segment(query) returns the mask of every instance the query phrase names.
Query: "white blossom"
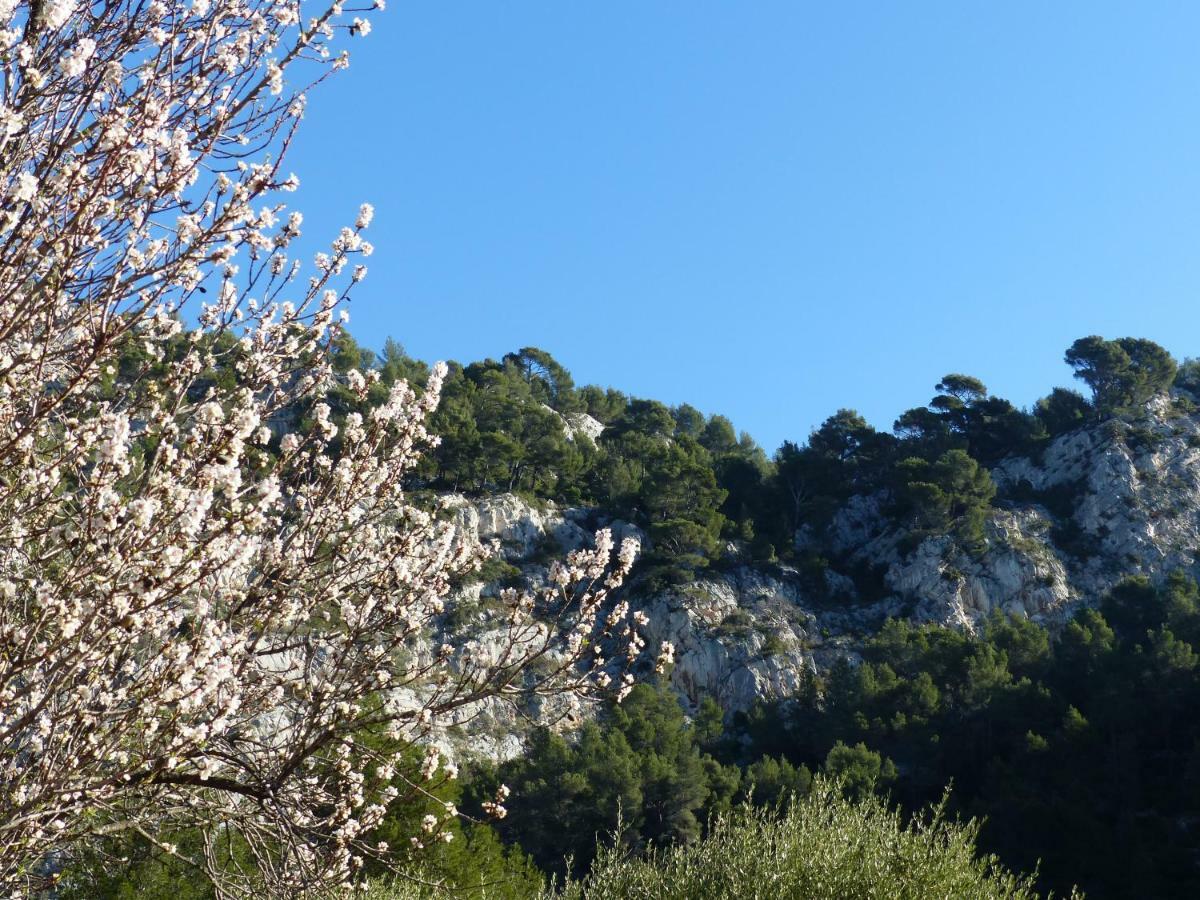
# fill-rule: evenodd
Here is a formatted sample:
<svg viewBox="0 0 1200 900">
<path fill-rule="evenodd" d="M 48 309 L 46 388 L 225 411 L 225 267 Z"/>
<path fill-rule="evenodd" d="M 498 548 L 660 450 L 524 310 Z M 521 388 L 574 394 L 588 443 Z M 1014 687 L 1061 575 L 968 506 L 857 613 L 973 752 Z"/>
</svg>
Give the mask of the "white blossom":
<svg viewBox="0 0 1200 900">
<path fill-rule="evenodd" d="M 84 37 L 79 40 L 77 44 L 64 58 L 60 65 L 64 74 L 69 77 L 76 77 L 83 74 L 96 48 L 96 44 L 94 40 Z"/>
<path fill-rule="evenodd" d="M 107 16 L 68 0 L 45 0 L 34 36 L 6 44 L 13 87 L 0 102 L 0 297 L 0 754 L 0 896 L 45 894 L 44 861 L 68 857 L 116 822 L 154 837 L 196 828 L 207 841 L 235 839 L 263 864 L 253 888 L 203 854 L 195 860 L 220 897 L 333 896 L 352 879 L 355 862 L 379 851 L 372 833 L 405 783 L 431 790 L 459 773 L 435 748 L 435 737 L 473 697 L 506 700 L 630 688 L 628 661 L 645 647 L 626 606 L 611 599 L 637 554 L 605 532 L 557 565 L 547 586 L 510 594 L 487 652 L 442 632 L 454 585 L 481 565 L 490 549 L 467 541 L 407 491 L 414 469 L 437 438 L 427 429 L 448 370 L 435 365 L 422 392 L 401 381 L 376 403 L 377 372 L 336 373 L 331 354 L 348 295 L 374 248 L 360 234 L 374 218 L 367 203 L 308 268 L 285 251 L 305 220 L 279 200 L 299 183 L 282 165 L 307 99 L 288 85 L 314 83 L 349 60 L 335 45 L 348 28 L 332 4 L 308 8 L 301 23 L 294 0 L 152 0 Z M 355 740 L 369 721 L 425 755 L 392 755 Z M 446 840 L 449 809 L 409 837 L 419 845 Z M 329 399 L 348 388 L 370 405 L 362 414 L 335 415 Z M 421 662 L 408 649 L 423 641 L 449 648 Z M 21 15 L 11 0 L 0 0 L 0 31 Z M 487 801 L 491 815 L 505 815 L 506 788 Z"/>
<path fill-rule="evenodd" d="M 62 27 L 74 13 L 76 6 L 74 0 L 46 0 L 42 13 L 43 22 L 48 29 L 56 30 Z"/>
<path fill-rule="evenodd" d="M 39 182 L 37 177 L 27 172 L 21 172 L 17 177 L 16 190 L 12 192 L 13 198 L 19 202 L 29 202 L 33 200 L 36 195 Z"/>
</svg>

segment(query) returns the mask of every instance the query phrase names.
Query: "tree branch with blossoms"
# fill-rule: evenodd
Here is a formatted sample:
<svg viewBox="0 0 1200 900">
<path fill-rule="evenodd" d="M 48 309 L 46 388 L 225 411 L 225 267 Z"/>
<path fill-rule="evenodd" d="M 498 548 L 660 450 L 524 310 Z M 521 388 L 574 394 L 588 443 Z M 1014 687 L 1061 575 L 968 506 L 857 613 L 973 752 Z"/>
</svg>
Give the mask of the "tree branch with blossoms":
<svg viewBox="0 0 1200 900">
<path fill-rule="evenodd" d="M 635 546 L 615 547 L 607 533 L 556 567 L 549 586 L 504 595 L 505 612 L 486 645 L 434 646 L 432 639 L 456 578 L 481 564 L 481 553 L 406 494 L 406 477 L 435 438 L 425 430 L 445 371 L 437 367 L 421 394 L 400 381 L 381 404 L 336 423 L 324 398 L 336 383 L 365 399 L 376 373 L 334 374 L 331 352 L 352 286 L 365 275 L 369 206 L 307 268 L 290 254 L 303 222 L 277 199 L 297 183 L 280 168 L 313 86 L 347 63 L 336 39 L 369 33 L 366 11 L 329 4 L 307 18 L 296 0 L 0 1 L 0 884 L 8 897 L 30 896 L 52 883 L 61 860 L 114 834 L 137 833 L 169 855 L 182 852 L 163 836 L 190 827 L 202 835 L 202 851 L 187 859 L 212 881 L 218 898 L 328 896 L 353 881 L 365 855 L 386 853 L 369 838 L 406 781 L 414 788 L 450 773 L 432 749 L 415 772 L 402 751 L 361 741 L 362 733 L 380 729 L 401 746 L 425 743 L 441 718 L 481 700 L 628 686 L 622 666 L 644 650 L 628 608 L 608 599 L 634 562 Z M 184 330 L 182 316 L 199 304 L 198 326 Z M 296 428 L 298 409 L 311 411 L 312 428 Z M 242 855 L 220 851 L 235 836 Z"/>
</svg>

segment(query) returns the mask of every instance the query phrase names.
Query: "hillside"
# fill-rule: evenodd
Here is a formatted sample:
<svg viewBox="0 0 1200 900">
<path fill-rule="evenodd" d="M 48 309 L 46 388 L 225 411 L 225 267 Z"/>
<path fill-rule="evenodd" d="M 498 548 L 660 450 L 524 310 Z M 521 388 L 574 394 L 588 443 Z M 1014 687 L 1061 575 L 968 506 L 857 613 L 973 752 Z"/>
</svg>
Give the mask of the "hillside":
<svg viewBox="0 0 1200 900">
<path fill-rule="evenodd" d="M 456 824 L 452 849 L 419 847 L 403 859 L 448 885 L 506 878 L 513 896 L 529 896 L 544 874 L 585 878 L 604 834 L 630 854 L 693 843 L 740 804 L 772 805 L 811 793 L 822 775 L 859 800 L 880 794 L 911 815 L 940 802 L 949 784 L 948 816 L 980 817 L 979 850 L 1060 895 L 1079 885 L 1092 897 L 1191 896 L 1200 883 L 1200 589 L 1195 580 L 1200 537 L 1200 381 L 1195 363 L 1178 364 L 1149 341 L 1084 338 L 1066 352 L 1092 397 L 1058 388 L 1029 410 L 1018 409 L 966 374 L 946 375 L 929 404 L 905 412 L 889 433 L 874 429 L 852 410 L 839 410 L 801 443 L 786 443 L 770 456 L 724 418 L 573 383 L 569 374 L 545 352 L 528 347 L 501 360 L 450 366 L 434 427 L 443 440 L 410 475 L 405 494 L 452 525 L 451 547 L 496 549 L 482 569 L 457 581 L 428 631 L 410 636 L 406 650 L 418 663 L 454 647 L 463 660 L 495 661 L 505 653 L 506 588 L 549 585 L 555 560 L 591 544 L 599 527 L 642 542 L 631 578 L 607 603 L 645 621 L 646 655 L 634 669 L 639 684 L 622 703 L 556 692 L 517 691 L 462 705 L 429 722 L 432 738 L 462 777 L 402 805 L 383 833 L 406 834 L 450 807 L 482 820 L 502 797 L 509 815 L 491 824 Z M 338 429 L 380 402 L 397 379 L 421 383 L 430 371 L 391 343 L 378 358 L 342 335 L 334 362 L 343 379 L 320 414 L 300 403 L 271 419 L 267 458 L 283 433 Z M 418 685 L 385 692 L 390 711 L 415 715 L 429 700 Z M 351 390 L 354 369 L 378 376 L 374 388 Z M 197 386 L 230 378 L 214 369 Z"/>
<path fill-rule="evenodd" d="M 988 469 L 998 491 L 982 522 L 982 544 L 968 546 L 954 533 L 931 534 L 887 516 L 887 496 L 880 492 L 850 495 L 818 537 L 805 528 L 797 538 L 797 557 L 818 542 L 836 555 L 817 577 L 794 564 L 754 562 L 733 542 L 726 557 L 686 582 L 663 586 L 647 578 L 629 588 L 629 601 L 649 616 L 652 635 L 677 647 L 671 683 L 693 709 L 705 697 L 716 698 L 727 712 L 745 711 L 758 702 L 794 694 L 804 667 L 826 670 L 839 657 L 857 658 L 859 646 L 890 618 L 943 625 L 975 633 L 995 613 L 1023 616 L 1056 632 L 1083 606 L 1094 605 L 1124 578 L 1141 575 L 1161 583 L 1171 572 L 1192 572 L 1200 546 L 1200 413 L 1180 411 L 1179 398 L 1160 397 L 1150 401 L 1135 425 L 1116 418 L 1083 426 L 1050 440 L 1037 456 L 1004 457 Z M 462 529 L 483 542 L 499 540 L 503 558 L 532 578 L 540 578 L 547 556 L 583 545 L 592 527 L 612 522 L 603 510 L 531 502 L 510 493 L 491 497 L 454 499 Z M 862 589 L 864 571 L 877 575 Z M 518 747 L 508 730 L 508 753 Z M 481 583 L 469 595 L 478 599 Z"/>
<path fill-rule="evenodd" d="M 462 536 L 498 542 L 506 567 L 464 589 L 450 615 L 461 634 L 486 635 L 489 599 L 500 583 L 541 582 L 548 560 L 587 541 L 593 527 L 641 535 L 647 543 L 639 572 L 622 597 L 648 616 L 651 641 L 670 642 L 676 651 L 666 680 L 693 721 L 688 752 L 709 760 L 707 772 L 737 772 L 732 783 L 775 797 L 784 784 L 803 791 L 808 771 L 855 772 L 913 809 L 934 801 L 951 780 L 956 810 L 985 816 L 982 848 L 1029 872 L 1041 861 L 1042 885 L 1064 893 L 1078 882 L 1092 897 L 1181 896 L 1200 884 L 1192 822 L 1200 821 L 1200 593 L 1194 580 L 1200 547 L 1200 416 L 1193 395 L 1195 366 L 1160 369 L 1157 383 L 1115 379 L 1091 398 L 1058 389 L 1031 411 L 1016 410 L 965 376 L 946 376 L 931 404 L 903 415 L 892 435 L 875 432 L 850 411 L 840 411 L 801 445 L 785 444 L 770 460 L 744 435 L 735 444 L 704 446 L 713 431 L 731 432 L 718 417 L 666 436 L 667 420 L 688 423 L 689 412 L 632 401 L 573 441 L 583 460 L 582 471 L 634 472 L 641 453 L 640 492 L 607 490 L 605 481 L 576 479 L 605 502 L 558 502 L 525 489 L 521 494 L 485 488 L 450 499 Z M 623 716 L 602 707 L 544 701 L 532 710 L 568 734 L 585 729 L 575 751 L 529 733 L 524 716 L 508 707 L 491 707 L 445 732 L 449 751 L 493 759 L 532 803 L 500 829 L 539 861 L 553 868 L 564 841 L 586 860 L 590 837 L 616 821 L 611 818 L 629 796 L 588 791 L 569 801 L 535 787 L 556 771 L 620 771 L 625 764 L 651 778 L 660 738 L 626 730 Z M 693 791 L 681 824 L 721 810 L 729 775 L 701 777 L 690 789 L 642 784 L 647 804 L 654 790 Z M 528 829 L 546 806 L 586 823 L 569 839 Z M 699 464 L 654 481 L 655 454 L 688 453 Z M 710 544 L 681 544 L 682 523 L 716 519 Z M 631 750 L 594 758 L 594 736 L 620 731 Z M 678 502 L 667 515 L 655 515 L 664 493 Z M 651 818 L 629 832 L 638 847 Z M 725 720 L 713 738 L 712 715 Z"/>
</svg>

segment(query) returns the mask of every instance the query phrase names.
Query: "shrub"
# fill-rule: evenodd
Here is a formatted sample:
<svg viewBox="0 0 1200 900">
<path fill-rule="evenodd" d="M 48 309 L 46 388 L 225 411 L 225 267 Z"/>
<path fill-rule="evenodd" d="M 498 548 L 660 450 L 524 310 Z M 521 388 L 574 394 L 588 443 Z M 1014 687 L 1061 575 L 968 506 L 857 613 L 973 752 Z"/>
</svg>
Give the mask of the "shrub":
<svg viewBox="0 0 1200 900">
<path fill-rule="evenodd" d="M 818 778 L 809 797 L 793 801 L 782 813 L 744 807 L 716 819 L 704 841 L 653 852 L 640 859 L 631 859 L 612 849 L 601 849 L 591 875 L 566 885 L 559 896 L 567 900 L 610 898 L 658 900 L 718 900 L 738 898 L 921 898 L 1035 898 L 1031 879 L 1010 873 L 993 857 L 976 854 L 977 821 L 953 822 L 945 817 L 945 799 L 923 816 L 908 820 L 876 796 L 856 802 L 845 799 L 839 782 Z"/>
</svg>

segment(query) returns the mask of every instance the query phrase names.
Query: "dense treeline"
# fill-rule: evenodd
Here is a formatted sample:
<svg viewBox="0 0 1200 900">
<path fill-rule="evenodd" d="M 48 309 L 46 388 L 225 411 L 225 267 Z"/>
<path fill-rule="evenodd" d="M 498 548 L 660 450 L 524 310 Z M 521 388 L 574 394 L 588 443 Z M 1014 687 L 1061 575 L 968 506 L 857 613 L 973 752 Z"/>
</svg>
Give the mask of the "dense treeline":
<svg viewBox="0 0 1200 900">
<path fill-rule="evenodd" d="M 689 723 L 669 696 L 645 687 L 573 742 L 538 732 L 526 758 L 480 777 L 479 786 L 506 778 L 519 798 L 500 831 L 547 871 L 562 871 L 564 851 L 586 869 L 598 836 L 620 829 L 620 845 L 632 850 L 696 840 L 709 820 L 751 796 L 766 801 L 808 790 L 814 772 L 836 772 L 857 792 L 882 788 L 914 810 L 934 800 L 953 781 L 955 809 L 987 817 L 981 840 L 1010 865 L 1029 872 L 1040 864 L 1042 885 L 1062 891 L 1079 882 L 1097 897 L 1163 896 L 1200 892 L 1195 860 L 1200 854 L 1200 744 L 1195 585 L 1180 574 L 1163 587 L 1129 580 L 1094 610 L 1082 612 L 1057 640 L 1028 622 L 996 617 L 979 637 L 894 622 L 867 645 L 862 666 L 840 664 L 822 678 L 811 677 L 795 700 L 744 717 L 722 733 L 719 712 L 709 703 Z M 986 512 L 1000 497 L 987 469 L 1006 456 L 1037 453 L 1058 435 L 1114 418 L 1135 430 L 1148 400 L 1173 388 L 1176 411 L 1190 412 L 1200 395 L 1200 364 L 1176 361 L 1149 340 L 1088 337 L 1075 342 L 1065 355 L 1091 397 L 1059 387 L 1029 410 L 1018 409 L 966 374 L 945 375 L 929 404 L 903 412 L 890 433 L 876 430 L 852 410 L 839 410 L 800 444 L 787 442 L 770 458 L 726 419 L 592 387 L 576 388 L 565 370 L 544 352 L 529 348 L 495 361 L 452 367 L 435 466 L 423 475 L 433 487 L 479 493 L 506 489 L 564 502 L 594 504 L 646 527 L 654 543 L 651 565 L 672 576 L 722 561 L 732 545 L 740 559 L 783 560 L 817 573 L 829 562 L 821 533 L 851 495 L 876 493 L 914 542 L 929 534 L 952 533 L 967 550 L 980 546 Z M 577 425 L 582 412 L 606 426 L 594 443 Z M 410 373 L 415 365 L 393 346 L 387 363 Z"/>
<path fill-rule="evenodd" d="M 749 871 L 769 862 L 775 887 L 759 897 L 953 896 L 1031 898 L 1040 896 L 1031 877 L 1013 875 L 997 856 L 978 849 L 979 823 L 962 821 L 949 809 L 947 796 L 911 814 L 890 801 L 885 793 L 898 777 L 893 763 L 861 743 L 852 747 L 835 741 L 815 776 L 808 766 L 769 756 L 748 764 L 718 761 L 745 743 L 723 732 L 721 711 L 708 701 L 690 722 L 673 694 L 659 685 L 642 685 L 571 743 L 545 730 L 537 731 L 525 758 L 417 789 L 398 780 L 402 796 L 372 838 L 390 844 L 390 868 L 368 863 L 362 900 L 468 897 L 496 900 L 549 900 L 554 896 L 610 898 L 748 896 Z M 195 831 L 155 835 L 155 843 L 140 835 L 114 834 L 105 856 L 73 859 L 60 875 L 55 896 L 65 900 L 217 900 L 210 883 L 195 877 L 187 859 L 201 850 Z M 513 786 L 506 817 L 494 826 L 481 822 L 481 804 L 503 781 Z M 430 819 L 448 839 L 408 840 L 409 834 L 427 835 Z M 214 850 L 242 862 L 243 848 L 234 842 Z M 160 844 L 169 840 L 180 852 L 163 855 Z M 461 808 L 467 818 L 447 818 L 448 807 Z M 115 855 L 125 859 L 124 867 L 111 867 Z"/>
<path fill-rule="evenodd" d="M 892 623 L 867 645 L 862 666 L 836 665 L 816 691 L 744 723 L 756 747 L 799 763 L 817 758 L 835 741 L 861 741 L 892 759 L 901 775 L 893 790 L 910 805 L 926 802 L 952 781 L 956 803 L 987 818 L 981 842 L 1011 865 L 1028 870 L 1040 860 L 1045 883 L 1061 890 L 1076 882 L 1093 897 L 1197 896 L 1200 886 L 1200 670 L 1195 649 L 1200 643 L 1200 595 L 1193 580 L 1178 574 L 1158 589 L 1142 578 L 1125 581 L 1095 609 L 1081 611 L 1054 642 L 1044 630 L 1024 620 L 994 619 L 978 639 L 946 629 Z"/>
<path fill-rule="evenodd" d="M 706 416 L 688 404 L 673 407 L 594 386 L 576 387 L 569 372 L 545 351 L 527 347 L 496 360 L 452 365 L 433 425 L 443 440 L 419 474 L 424 487 L 479 495 L 506 490 L 569 504 L 594 506 L 644 527 L 652 542 L 642 570 L 666 577 L 686 577 L 702 567 L 732 558 L 765 562 L 786 561 L 818 575 L 831 562 L 823 534 L 834 514 L 852 494 L 878 494 L 894 523 L 905 527 L 913 544 L 928 534 L 954 534 L 967 550 L 981 548 L 986 510 L 999 499 L 987 468 L 1006 456 L 1036 454 L 1050 440 L 1075 428 L 1113 416 L 1135 421 L 1153 395 L 1178 387 L 1174 403 L 1193 409 L 1190 392 L 1200 389 L 1200 367 L 1189 361 L 1180 368 L 1164 349 L 1146 339 L 1089 337 L 1076 340 L 1064 357 L 1092 392 L 1092 398 L 1058 387 L 1027 411 L 991 394 L 979 379 L 955 372 L 941 378 L 929 403 L 900 414 L 891 433 L 877 430 L 851 409 L 838 410 L 800 443 L 785 442 L 771 457 L 722 415 Z M 339 366 L 374 368 L 381 374 L 377 396 L 397 377 L 420 383 L 428 370 L 391 341 L 379 355 L 362 348 L 343 336 Z M 596 438 L 588 434 L 586 416 L 604 427 Z"/>
<path fill-rule="evenodd" d="M 749 801 L 773 807 L 786 798 L 808 794 L 815 769 L 843 783 L 849 796 L 859 798 L 890 782 L 896 775 L 891 763 L 861 743 L 851 747 L 835 741 L 818 762 L 794 765 L 781 755 L 743 763 L 725 748 L 734 738 L 724 733 L 722 710 L 709 698 L 704 699 L 696 716 L 688 720 L 674 693 L 660 685 L 642 684 L 619 705 L 612 705 L 599 723 L 590 723 L 569 741 L 543 728 L 533 734 L 526 755 L 512 762 L 476 773 L 471 794 L 485 800 L 501 782 L 514 789 L 508 817 L 497 826 L 503 839 L 519 844 L 543 870 L 556 874 L 587 871 L 600 838 L 626 851 L 640 852 L 654 846 L 687 843 L 700 837 L 710 819 Z"/>
<path fill-rule="evenodd" d="M 498 777 L 515 786 L 513 814 L 500 825 L 503 838 L 517 843 L 548 871 L 561 871 L 564 854 L 573 855 L 578 871 L 590 864 L 596 835 L 619 833 L 619 846 L 631 850 L 694 841 L 708 820 L 749 798 L 770 807 L 786 794 L 806 795 L 818 770 L 840 778 L 851 797 L 881 791 L 912 811 L 937 801 L 951 783 L 950 811 L 984 819 L 979 844 L 1018 872 L 1040 869 L 1039 884 L 1062 895 L 1078 884 L 1093 899 L 1200 896 L 1200 588 L 1187 576 L 1175 575 L 1159 588 L 1140 577 L 1124 581 L 1095 609 L 1082 610 L 1056 640 L 1028 620 L 995 616 L 978 637 L 941 627 L 892 621 L 864 646 L 862 664 L 840 662 L 821 678 L 810 673 L 797 697 L 738 717 L 723 730 L 719 711 L 706 702 L 689 723 L 670 694 L 642 686 L 600 724 L 587 726 L 575 743 L 540 731 L 526 757 L 480 776 L 477 789 L 488 790 Z"/>
</svg>

